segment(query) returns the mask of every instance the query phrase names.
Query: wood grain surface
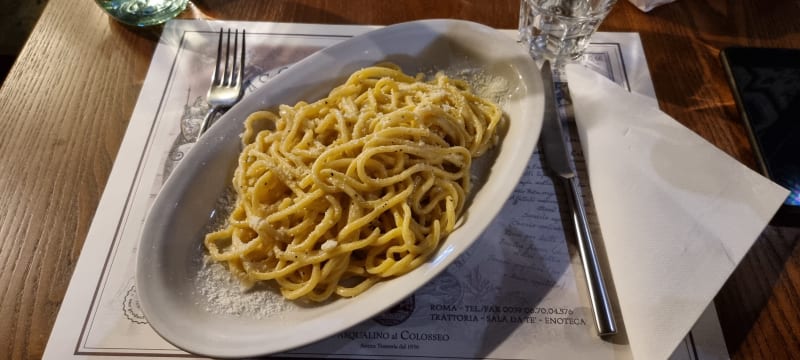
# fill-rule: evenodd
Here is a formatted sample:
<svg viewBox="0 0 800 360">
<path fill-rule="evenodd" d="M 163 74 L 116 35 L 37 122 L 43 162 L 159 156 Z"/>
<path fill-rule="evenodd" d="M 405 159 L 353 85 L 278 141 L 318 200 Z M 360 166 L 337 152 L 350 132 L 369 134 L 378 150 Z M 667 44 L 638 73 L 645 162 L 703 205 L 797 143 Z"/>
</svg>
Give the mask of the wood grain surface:
<svg viewBox="0 0 800 360">
<path fill-rule="evenodd" d="M 112 21 L 91 1 L 50 0 L 0 92 L 0 267 L 0 358 L 33 359 L 41 357 L 129 120 L 158 39 L 160 28 L 132 29 Z M 600 30 L 640 32 L 661 109 L 746 165 L 754 168 L 754 157 L 719 61 L 719 51 L 729 45 L 788 47 L 800 48 L 800 1 L 718 0 L 681 0 L 644 14 L 625 1 L 620 0 Z M 800 235 L 794 229 L 768 227 L 715 299 L 728 348 L 735 359 L 800 358 Z M 426 18 L 463 18 L 499 28 L 517 28 L 518 0 L 479 1 L 475 0 L 238 0 L 198 0 L 180 17 L 239 20 L 381 25 Z"/>
</svg>

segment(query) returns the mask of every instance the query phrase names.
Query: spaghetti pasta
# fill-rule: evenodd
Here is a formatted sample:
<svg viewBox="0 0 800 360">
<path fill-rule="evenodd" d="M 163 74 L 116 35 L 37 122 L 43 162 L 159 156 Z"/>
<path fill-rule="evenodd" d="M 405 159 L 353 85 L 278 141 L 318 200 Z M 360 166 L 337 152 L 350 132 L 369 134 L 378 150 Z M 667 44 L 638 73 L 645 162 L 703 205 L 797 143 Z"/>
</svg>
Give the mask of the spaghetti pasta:
<svg viewBox="0 0 800 360">
<path fill-rule="evenodd" d="M 247 287 L 261 280 L 275 280 L 285 298 L 324 301 L 334 294 L 344 297 L 354 297 L 382 279 L 402 275 L 423 264 L 437 248 L 441 240 L 453 230 L 463 210 L 470 185 L 470 168 L 472 160 L 496 144 L 502 112 L 497 105 L 471 93 L 468 84 L 440 73 L 427 82 L 421 73 L 414 77 L 405 74 L 394 64 L 382 64 L 354 72 L 345 83 L 333 89 L 327 97 L 312 103 L 300 102 L 293 106 L 280 105 L 278 113 L 259 111 L 246 118 L 242 140 L 244 144 L 233 179 L 237 200 L 225 227 L 206 235 L 204 244 L 212 260 L 225 263 L 230 271 Z M 274 123 L 274 130 L 256 131 L 256 123 Z"/>
</svg>

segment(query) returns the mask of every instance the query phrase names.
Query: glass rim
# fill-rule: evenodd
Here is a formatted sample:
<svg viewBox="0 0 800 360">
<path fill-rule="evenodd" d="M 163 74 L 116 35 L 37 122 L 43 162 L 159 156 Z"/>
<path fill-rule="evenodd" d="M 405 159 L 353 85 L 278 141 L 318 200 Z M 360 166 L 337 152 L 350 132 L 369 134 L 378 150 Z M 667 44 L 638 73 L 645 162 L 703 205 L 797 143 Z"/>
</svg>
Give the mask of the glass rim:
<svg viewBox="0 0 800 360">
<path fill-rule="evenodd" d="M 606 17 L 613 7 L 616 4 L 617 0 L 610 0 L 598 8 L 592 10 L 586 14 L 581 16 L 571 16 L 556 14 L 548 14 L 548 16 L 552 16 L 560 19 L 571 20 L 588 20 Z M 533 0 L 520 0 L 521 2 L 525 2 L 530 6 L 538 10 L 542 10 L 545 9 Z M 544 10 L 539 12 L 545 12 Z"/>
</svg>

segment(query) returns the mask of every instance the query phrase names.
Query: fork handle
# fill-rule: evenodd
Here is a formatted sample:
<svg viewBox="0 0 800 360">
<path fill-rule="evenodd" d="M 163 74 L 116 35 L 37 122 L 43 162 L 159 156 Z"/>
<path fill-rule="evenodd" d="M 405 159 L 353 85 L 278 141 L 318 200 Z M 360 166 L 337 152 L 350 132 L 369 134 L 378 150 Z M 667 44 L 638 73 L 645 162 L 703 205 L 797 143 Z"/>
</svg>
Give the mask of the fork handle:
<svg viewBox="0 0 800 360">
<path fill-rule="evenodd" d="M 206 115 L 201 123 L 199 131 L 198 130 L 197 140 L 209 129 L 213 121 L 214 115 L 218 112 L 218 108 L 211 108 Z"/>
</svg>

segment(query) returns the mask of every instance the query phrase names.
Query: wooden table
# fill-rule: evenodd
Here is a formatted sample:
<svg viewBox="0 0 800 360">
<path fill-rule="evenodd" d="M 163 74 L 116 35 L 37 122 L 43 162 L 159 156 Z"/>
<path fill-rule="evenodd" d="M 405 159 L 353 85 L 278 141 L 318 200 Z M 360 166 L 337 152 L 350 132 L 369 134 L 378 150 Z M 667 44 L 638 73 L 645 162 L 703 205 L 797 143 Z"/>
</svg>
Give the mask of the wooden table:
<svg viewBox="0 0 800 360">
<path fill-rule="evenodd" d="M 159 29 L 130 29 L 113 22 L 91 1 L 51 0 L 0 91 L 0 204 L 0 352 L 4 358 L 41 358 L 72 273 L 143 82 L 158 36 Z M 717 56 L 721 48 L 731 45 L 800 47 L 800 3 L 796 1 L 723 0 L 682 0 L 645 14 L 621 0 L 600 29 L 606 31 L 634 31 L 640 33 L 661 108 L 669 114 L 748 166 L 754 167 L 754 158 Z M 797 232 L 768 227 L 715 300 L 728 348 L 734 358 L 786 358 L 800 356 L 800 249 Z M 516 28 L 519 1 L 429 0 L 344 0 L 334 1 L 312 0 L 198 0 L 182 17 L 291 22 L 358 24 L 387 24 L 423 18 L 458 18 L 476 21 L 498 28 Z"/>
</svg>

